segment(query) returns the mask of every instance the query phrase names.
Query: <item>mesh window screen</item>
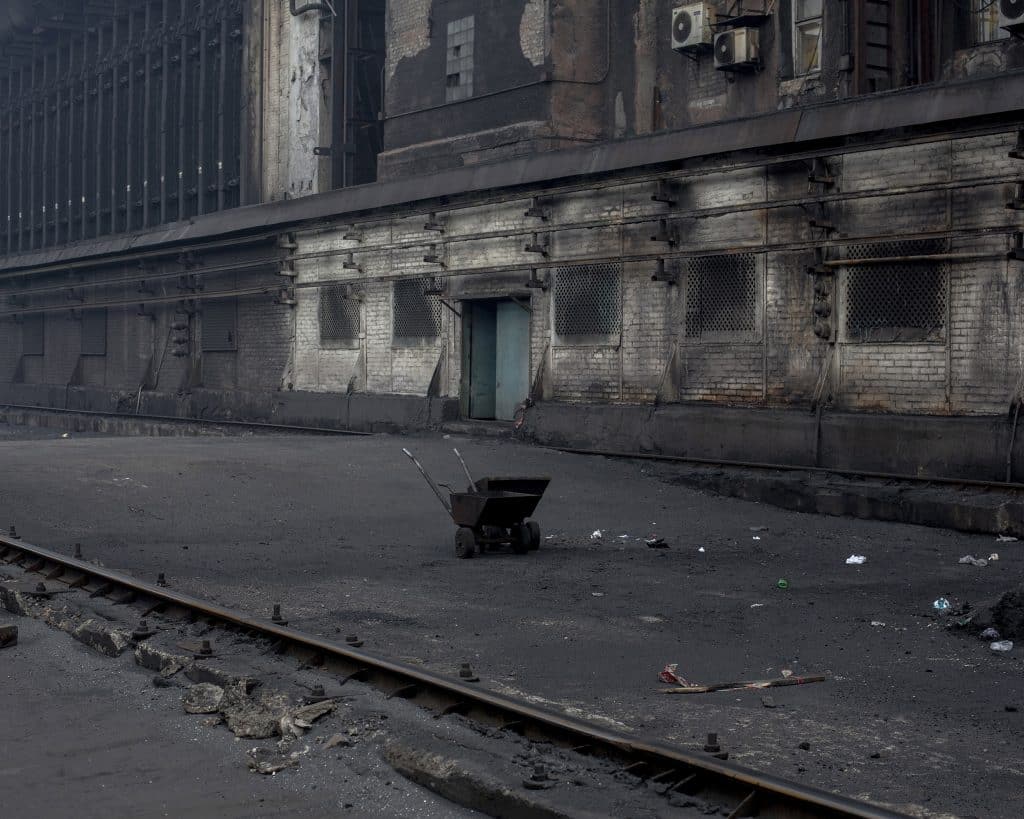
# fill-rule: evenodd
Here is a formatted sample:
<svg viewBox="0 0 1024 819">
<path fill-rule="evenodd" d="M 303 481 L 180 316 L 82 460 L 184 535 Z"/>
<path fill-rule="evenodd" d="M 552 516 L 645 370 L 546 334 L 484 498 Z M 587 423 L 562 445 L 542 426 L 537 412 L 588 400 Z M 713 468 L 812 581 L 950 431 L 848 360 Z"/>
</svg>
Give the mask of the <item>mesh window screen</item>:
<svg viewBox="0 0 1024 819">
<path fill-rule="evenodd" d="M 107 351 L 107 309 L 86 311 L 82 314 L 81 331 L 81 347 L 80 351 L 82 355 L 105 356 Z"/>
<path fill-rule="evenodd" d="M 232 298 L 204 301 L 202 311 L 202 352 L 233 351 L 237 349 L 236 329 L 237 311 L 237 300 Z"/>
<path fill-rule="evenodd" d="M 321 342 L 358 340 L 360 329 L 360 306 L 358 300 L 345 297 L 349 289 L 346 285 L 333 285 L 320 288 L 319 315 L 320 338 Z"/>
<path fill-rule="evenodd" d="M 43 314 L 25 316 L 22 326 L 22 355 L 44 355 L 45 318 Z"/>
<path fill-rule="evenodd" d="M 881 342 L 942 340 L 945 332 L 948 267 L 940 261 L 900 261 L 895 258 L 891 263 L 881 261 L 877 264 L 849 268 L 846 273 L 846 334 L 849 341 Z M 945 252 L 948 245 L 944 239 L 907 240 L 849 246 L 846 256 L 851 259 L 867 259 L 928 255 Z"/>
<path fill-rule="evenodd" d="M 685 334 L 688 339 L 699 339 L 704 336 L 727 335 L 751 336 L 757 332 L 757 269 L 755 253 L 695 257 L 686 261 L 686 319 Z"/>
<path fill-rule="evenodd" d="M 432 339 L 440 336 L 441 322 L 441 304 L 439 296 L 426 294 L 425 290 L 429 284 L 429 279 L 396 280 L 393 286 L 393 338 L 398 339 Z"/>
<path fill-rule="evenodd" d="M 595 264 L 564 267 L 555 269 L 555 334 L 561 336 L 592 336 L 618 333 L 621 328 L 621 286 L 622 264 Z"/>
</svg>

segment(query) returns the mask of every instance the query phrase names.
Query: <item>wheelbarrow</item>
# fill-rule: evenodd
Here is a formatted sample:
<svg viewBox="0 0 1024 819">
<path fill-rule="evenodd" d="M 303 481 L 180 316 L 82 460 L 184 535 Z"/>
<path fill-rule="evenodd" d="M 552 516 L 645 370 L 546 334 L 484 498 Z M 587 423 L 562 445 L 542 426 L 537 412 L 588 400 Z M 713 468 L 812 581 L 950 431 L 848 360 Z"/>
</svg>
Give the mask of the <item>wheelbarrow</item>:
<svg viewBox="0 0 1024 819">
<path fill-rule="evenodd" d="M 470 482 L 465 492 L 459 492 L 444 484 L 437 484 L 408 449 L 402 451 L 412 460 L 458 528 L 455 537 L 455 550 L 457 558 L 466 559 L 472 557 L 479 547 L 481 553 L 491 546 L 509 545 L 516 554 L 523 554 L 538 549 L 541 542 L 540 526 L 528 517 L 534 512 L 550 480 L 545 477 L 488 477 L 474 480 L 457 449 L 453 450 Z M 448 490 L 447 498 L 441 490 L 441 486 Z"/>
</svg>

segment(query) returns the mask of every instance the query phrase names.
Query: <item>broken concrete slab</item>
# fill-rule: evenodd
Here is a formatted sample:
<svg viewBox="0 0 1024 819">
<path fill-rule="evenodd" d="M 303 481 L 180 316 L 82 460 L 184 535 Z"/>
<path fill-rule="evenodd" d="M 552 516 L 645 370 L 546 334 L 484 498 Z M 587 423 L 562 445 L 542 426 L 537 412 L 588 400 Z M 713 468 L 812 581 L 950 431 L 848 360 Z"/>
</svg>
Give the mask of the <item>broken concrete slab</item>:
<svg viewBox="0 0 1024 819">
<path fill-rule="evenodd" d="M 415 748 L 398 741 L 391 741 L 383 750 L 384 759 L 402 776 L 432 791 L 461 806 L 493 816 L 520 816 L 535 819 L 567 819 L 594 815 L 576 810 L 567 812 L 543 800 L 537 793 L 513 790 L 508 784 L 482 771 L 472 770 L 462 763 L 438 753 Z"/>
<path fill-rule="evenodd" d="M 18 640 L 18 627 L 15 625 L 4 624 L 0 626 L 0 648 L 12 647 L 16 645 Z"/>
<path fill-rule="evenodd" d="M 132 644 L 129 630 L 115 628 L 105 625 L 94 619 L 83 621 L 78 627 L 71 631 L 72 636 L 84 644 L 108 656 L 117 657 Z"/>
<path fill-rule="evenodd" d="M 198 683 L 190 687 L 182 699 L 185 712 L 192 714 L 213 714 L 219 711 L 224 695 L 224 688 L 208 683 Z"/>
<path fill-rule="evenodd" d="M 221 704 L 221 710 L 229 728 L 236 736 L 258 739 L 269 738 L 279 733 L 281 719 L 287 711 L 290 704 L 288 696 L 280 692 L 260 690 L 250 697 L 241 686 L 229 686 L 224 689 L 224 697 Z"/>
<path fill-rule="evenodd" d="M 272 775 L 297 764 L 297 759 L 290 757 L 283 757 L 264 748 L 254 748 L 249 751 L 248 767 L 256 773 L 264 775 Z"/>
</svg>

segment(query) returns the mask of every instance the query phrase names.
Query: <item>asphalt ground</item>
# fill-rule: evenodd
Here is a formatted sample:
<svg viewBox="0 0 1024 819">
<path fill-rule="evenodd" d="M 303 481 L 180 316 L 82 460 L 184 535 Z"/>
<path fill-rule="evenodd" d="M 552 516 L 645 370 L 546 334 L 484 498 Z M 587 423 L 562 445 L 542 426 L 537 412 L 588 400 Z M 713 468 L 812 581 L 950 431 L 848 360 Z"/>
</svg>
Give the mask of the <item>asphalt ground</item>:
<svg viewBox="0 0 1024 819">
<path fill-rule="evenodd" d="M 511 442 L 422 436 L 357 438 L 269 435 L 199 438 L 42 438 L 23 440 L 0 434 L 0 524 L 13 523 L 28 541 L 59 549 L 80 541 L 86 556 L 152 581 L 162 571 L 176 588 L 261 616 L 278 601 L 293 626 L 330 636 L 357 633 L 372 651 L 455 675 L 460 662 L 471 662 L 484 685 L 697 751 L 712 730 L 737 763 L 852 796 L 937 815 L 1016 817 L 1024 779 L 1021 711 L 1023 703 L 1021 647 L 1000 655 L 972 636 L 949 633 L 931 603 L 941 595 L 956 603 L 993 597 L 1020 581 L 1024 559 L 1019 544 L 937 529 L 794 513 L 673 485 L 671 466 L 568 455 Z M 523 556 L 500 551 L 462 562 L 454 559 L 453 525 L 401 448 L 410 447 L 437 479 L 459 487 L 466 482 L 451 447 L 457 445 L 476 475 L 550 475 L 553 481 L 535 516 L 545 538 L 540 551 Z M 668 696 L 659 693 L 658 670 L 671 661 L 688 680 L 705 683 L 793 674 L 828 674 L 828 682 L 771 690 Z M 994 551 L 1001 559 L 982 568 L 957 564 L 962 554 L 986 557 Z M 651 550 L 643 542 L 654 534 L 670 546 Z M 868 557 L 863 566 L 845 564 L 851 553 Z"/>
</svg>

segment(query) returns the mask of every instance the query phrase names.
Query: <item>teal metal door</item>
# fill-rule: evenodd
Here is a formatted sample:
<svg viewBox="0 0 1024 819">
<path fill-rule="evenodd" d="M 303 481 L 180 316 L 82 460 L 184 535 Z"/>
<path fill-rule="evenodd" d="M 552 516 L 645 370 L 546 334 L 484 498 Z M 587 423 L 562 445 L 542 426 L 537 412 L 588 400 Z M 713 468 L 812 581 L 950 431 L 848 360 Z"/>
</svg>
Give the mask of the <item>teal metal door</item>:
<svg viewBox="0 0 1024 819">
<path fill-rule="evenodd" d="M 517 406 L 529 395 L 529 363 L 530 313 L 514 301 L 499 301 L 496 306 L 496 334 L 494 418 L 512 421 Z"/>
<path fill-rule="evenodd" d="M 480 419 L 495 419 L 496 389 L 496 307 L 494 302 L 466 302 L 470 309 L 469 336 L 468 340 L 469 354 L 469 417 Z"/>
</svg>

